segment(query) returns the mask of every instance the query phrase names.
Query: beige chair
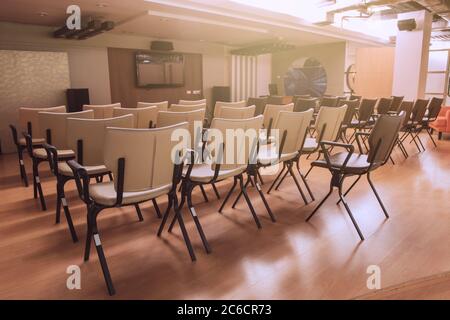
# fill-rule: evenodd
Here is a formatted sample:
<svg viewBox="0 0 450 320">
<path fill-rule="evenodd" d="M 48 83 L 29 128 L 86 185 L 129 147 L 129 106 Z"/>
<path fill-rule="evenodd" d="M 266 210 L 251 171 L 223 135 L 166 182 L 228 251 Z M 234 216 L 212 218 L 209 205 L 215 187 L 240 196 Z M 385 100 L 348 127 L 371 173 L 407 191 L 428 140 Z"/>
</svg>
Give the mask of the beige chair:
<svg viewBox="0 0 450 320">
<path fill-rule="evenodd" d="M 215 103 L 214 114 L 213 112 L 213 117 L 216 118 L 220 117 L 219 114 L 221 113 L 221 109 L 225 107 L 228 108 L 243 108 L 247 107 L 247 104 L 245 100 L 244 101 L 234 102 L 224 102 L 218 101 Z"/>
<path fill-rule="evenodd" d="M 94 113 L 94 118 L 97 119 L 103 119 L 112 118 L 113 116 L 114 108 L 121 107 L 121 103 L 114 103 L 116 104 L 98 105 L 83 105 L 83 111 L 92 110 Z"/>
<path fill-rule="evenodd" d="M 317 159 L 319 159 L 322 153 L 320 149 L 320 141 L 337 141 L 341 137 L 342 127 L 343 122 L 347 109 L 347 105 L 339 107 L 321 107 L 319 111 L 315 125 L 316 131 L 316 137 L 312 138 L 306 138 L 305 143 L 302 149 L 301 154 L 307 154 L 309 155 L 318 151 Z M 313 167 L 311 166 L 307 173 L 306 172 L 305 179 L 309 175 Z"/>
<path fill-rule="evenodd" d="M 267 104 L 266 106 L 263 114 L 264 118 L 263 124 L 265 129 L 270 129 L 274 123 L 275 123 L 280 112 L 284 111 L 288 111 L 292 112 L 294 107 L 293 103 L 285 105 L 277 105 Z"/>
<path fill-rule="evenodd" d="M 173 154 L 178 155 L 182 150 L 174 151 L 179 141 L 172 141 L 172 134 L 175 129 L 187 129 L 187 122 L 169 127 L 154 129 L 132 129 L 108 128 L 106 132 L 103 159 L 105 165 L 113 173 L 114 181 L 107 182 L 90 185 L 86 169 L 73 160 L 68 163 L 74 171 L 79 186 L 83 186 L 79 189 L 81 199 L 88 205 L 88 227 L 84 259 L 89 261 L 91 243 L 93 238 L 109 294 L 114 295 L 115 291 L 101 242 L 97 222 L 97 218 L 100 212 L 106 209 L 118 207 L 133 206 L 139 211 L 139 204 L 164 195 L 168 195 L 169 201 L 168 213 L 172 207 L 174 207 L 191 259 L 195 261 L 195 255 L 184 225 L 183 219 L 179 209 L 176 193 L 176 188 L 181 172 L 181 159 L 172 158 Z"/>
<path fill-rule="evenodd" d="M 206 99 L 203 99 L 199 100 L 179 100 L 179 105 L 186 105 L 184 106 L 191 105 L 197 105 L 201 104 L 206 106 L 207 102 L 207 100 Z"/>
<path fill-rule="evenodd" d="M 93 111 L 82 111 L 84 112 L 72 113 L 38 112 L 39 136 L 45 136 L 47 141 L 42 144 L 51 144 L 55 146 L 57 150 L 58 157 L 62 159 L 70 159 L 75 157 L 75 153 L 67 147 L 66 138 L 66 131 L 67 133 L 66 122 L 68 117 L 92 119 L 94 115 Z M 46 205 L 41 185 L 38 168 L 40 163 L 49 161 L 47 152 L 44 147 L 38 146 L 33 146 L 31 135 L 26 134 L 27 148 L 33 164 L 33 183 L 34 199 L 39 196 L 42 210 L 46 210 Z"/>
<path fill-rule="evenodd" d="M 158 107 L 158 111 L 167 111 L 168 109 L 169 103 L 168 101 L 165 101 L 161 102 L 153 102 L 155 103 L 149 102 L 138 102 L 137 104 L 137 108 L 143 108 L 152 106 L 156 106 Z"/>
<path fill-rule="evenodd" d="M 18 129 L 14 124 L 9 126 L 11 130 L 14 144 L 16 145 L 19 163 L 20 176 L 26 188 L 28 185 L 28 180 L 24 162 L 23 159 L 23 152 L 27 147 L 26 139 L 21 133 L 26 132 L 31 138 L 31 142 L 33 146 L 37 147 L 41 145 L 45 142 L 45 136 L 40 136 L 40 133 L 38 117 L 38 113 L 43 111 L 59 113 L 66 112 L 66 106 L 57 106 L 59 107 L 41 108 L 27 108 L 23 107 L 19 108 L 19 124 Z"/>
<path fill-rule="evenodd" d="M 119 117 L 125 115 L 133 115 L 134 119 L 134 128 L 142 129 L 151 128 L 156 126 L 157 117 L 158 113 L 158 109 L 155 105 L 150 107 L 140 108 L 122 108 L 118 107 L 114 108 L 113 113 L 113 117 Z"/>
<path fill-rule="evenodd" d="M 240 108 L 228 107 L 224 107 L 220 108 L 220 112 L 217 114 L 217 118 L 228 119 L 246 119 L 254 117 L 254 115 L 256 107 L 255 106 L 252 106 L 248 107 Z"/>
<path fill-rule="evenodd" d="M 186 112 L 173 112 L 169 111 L 165 112 L 159 112 L 157 120 L 157 127 L 160 128 L 165 127 L 172 126 L 176 124 L 187 122 L 192 141 L 191 148 L 195 147 L 195 138 L 201 142 L 201 135 L 203 128 L 203 121 L 205 113 L 204 108 L 199 110 L 192 111 Z M 197 130 L 197 132 L 194 131 Z"/>
<path fill-rule="evenodd" d="M 267 97 L 262 97 L 258 98 L 249 98 L 247 101 L 247 106 L 251 106 L 254 105 L 256 106 L 255 115 L 256 116 L 260 115 L 264 113 L 265 107 L 267 104 Z"/>
<path fill-rule="evenodd" d="M 186 112 L 200 110 L 206 110 L 206 104 L 204 103 L 202 104 L 183 105 L 181 104 L 172 104 L 169 109 L 168 111 L 173 112 Z"/>
<path fill-rule="evenodd" d="M 89 177 L 94 178 L 98 181 L 103 180 L 103 176 L 109 174 L 111 180 L 112 178 L 109 171 L 103 163 L 103 153 L 105 132 L 107 127 L 133 128 L 134 122 L 133 115 L 128 114 L 120 117 L 108 119 L 94 119 L 72 118 L 67 118 L 66 144 L 67 148 L 74 151 L 78 163 L 83 165 Z M 77 242 L 78 240 L 75 229 L 73 225 L 64 189 L 66 183 L 74 179 L 74 173 L 65 160 L 58 157 L 57 148 L 49 144 L 44 144 L 47 153 L 47 157 L 51 160 L 51 169 L 57 180 L 56 191 L 57 196 L 56 213 L 56 224 L 60 223 L 61 204 L 62 205 L 72 238 L 73 242 Z"/>
<path fill-rule="evenodd" d="M 212 156 L 211 163 L 196 164 L 193 160 L 183 175 L 182 186 L 182 206 L 186 203 L 202 240 L 206 252 L 210 253 L 211 249 L 201 226 L 198 215 L 192 203 L 192 191 L 196 186 L 208 184 L 225 180 L 225 179 L 234 178 L 234 183 L 232 189 L 229 193 L 232 193 L 238 182 L 258 228 L 262 228 L 260 222 L 252 205 L 243 181 L 243 175 L 246 171 L 249 163 L 253 160 L 256 164 L 256 152 L 259 130 L 262 126 L 263 118 L 261 115 L 257 117 L 249 119 L 228 119 L 214 118 L 212 122 L 210 130 L 208 129 L 207 148 Z M 248 131 L 247 138 L 243 137 L 239 142 L 233 136 L 234 141 L 228 141 L 226 131 L 228 129 Z M 213 134 L 218 131 L 224 139 L 223 143 L 219 143 Z M 159 230 L 157 234 L 161 234 L 167 219 L 168 215 L 167 211 Z M 176 220 L 174 218 L 169 228 L 170 233 Z M 233 155 L 227 155 L 227 151 L 231 150 L 234 145 Z"/>
<path fill-rule="evenodd" d="M 343 203 L 346 210 L 361 240 L 365 239 L 345 199 L 347 195 L 357 183 L 363 175 L 366 175 L 369 183 L 387 219 L 389 217 L 388 213 L 371 180 L 370 175 L 371 172 L 386 164 L 398 139 L 399 131 L 406 115 L 403 113 L 397 116 L 381 115 L 377 121 L 371 133 L 360 132 L 356 133 L 359 150 L 359 154 L 354 152 L 354 146 L 351 144 L 345 144 L 328 141 L 321 141 L 321 149 L 325 156 L 323 160 L 316 160 L 311 165 L 328 169 L 332 175 L 329 192 L 306 220 L 308 222 L 315 214 L 333 192 L 334 188 L 338 189 L 340 200 L 337 204 Z M 357 176 L 357 179 L 344 194 L 342 190 L 345 179 L 352 176 Z M 369 151 L 366 155 L 358 138 L 366 136 L 369 143 Z M 339 148 L 346 150 L 332 155 L 328 152 L 332 148 Z"/>
<path fill-rule="evenodd" d="M 267 192 L 270 193 L 274 186 L 279 182 L 278 188 L 289 173 L 293 178 L 296 185 L 305 204 L 308 204 L 306 197 L 296 177 L 293 168 L 296 163 L 297 170 L 313 201 L 314 197 L 308 184 L 299 167 L 299 161 L 306 138 L 311 121 L 313 118 L 314 109 L 303 112 L 293 112 L 281 111 L 273 128 L 279 130 L 279 139 L 281 139 L 278 146 L 272 145 L 262 146 L 260 150 L 258 160 L 260 165 L 264 167 L 274 165 L 279 163 L 283 163 L 283 167 Z"/>
</svg>

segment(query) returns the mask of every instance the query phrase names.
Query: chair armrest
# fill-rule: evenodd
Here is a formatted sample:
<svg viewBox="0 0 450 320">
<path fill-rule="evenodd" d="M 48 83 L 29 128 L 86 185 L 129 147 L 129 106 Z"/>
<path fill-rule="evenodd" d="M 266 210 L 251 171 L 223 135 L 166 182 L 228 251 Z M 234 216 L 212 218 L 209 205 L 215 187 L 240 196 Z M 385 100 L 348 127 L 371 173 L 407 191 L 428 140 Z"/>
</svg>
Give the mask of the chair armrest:
<svg viewBox="0 0 450 320">
<path fill-rule="evenodd" d="M 89 185 L 90 179 L 87 172 L 85 168 L 79 164 L 76 160 L 70 160 L 66 162 L 72 170 L 73 172 L 77 188 L 80 197 L 88 206 L 91 202 L 91 200 L 89 194 Z"/>
<path fill-rule="evenodd" d="M 55 175 L 56 176 L 58 176 L 58 164 L 59 158 L 58 160 L 57 150 L 54 146 L 47 143 L 43 143 L 43 145 L 42 145 L 46 151 L 47 155 L 47 159 L 49 163 L 51 169 Z"/>
<path fill-rule="evenodd" d="M 321 141 L 320 144 L 323 153 L 329 169 L 332 171 L 333 167 L 330 160 L 330 155 L 328 149 L 327 150 L 326 146 L 336 147 L 339 147 L 347 149 L 349 153 L 348 154 L 342 166 L 343 167 L 337 168 L 341 170 L 345 169 L 348 162 L 354 152 L 354 147 L 352 144 L 348 144 L 336 142 L 328 141 Z"/>
</svg>

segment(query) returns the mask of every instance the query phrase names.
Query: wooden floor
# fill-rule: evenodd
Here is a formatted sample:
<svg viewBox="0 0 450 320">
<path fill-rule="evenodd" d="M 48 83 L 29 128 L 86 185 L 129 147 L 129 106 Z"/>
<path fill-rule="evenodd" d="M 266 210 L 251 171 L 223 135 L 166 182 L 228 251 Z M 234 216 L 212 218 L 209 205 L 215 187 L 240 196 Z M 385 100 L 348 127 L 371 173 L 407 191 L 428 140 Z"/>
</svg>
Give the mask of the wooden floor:
<svg viewBox="0 0 450 320">
<path fill-rule="evenodd" d="M 178 228 L 171 234 L 165 233 L 161 239 L 155 237 L 159 222 L 150 203 L 143 206 L 145 221 L 140 224 L 133 208 L 107 210 L 100 215 L 99 224 L 103 244 L 117 293 L 115 299 L 350 299 L 372 293 L 366 286 L 368 265 L 378 265 L 381 269 L 381 285 L 385 288 L 450 271 L 450 141 L 441 141 L 436 149 L 423 137 L 427 144 L 427 151 L 419 155 L 412 144 L 407 146 L 411 156 L 406 162 L 397 150 L 393 155 L 398 165 L 389 164 L 374 173 L 373 179 L 392 217 L 387 222 L 366 180 L 362 180 L 347 198 L 367 241 L 361 242 L 343 208 L 336 205 L 336 194 L 308 224 L 304 220 L 318 202 L 304 205 L 291 179 L 287 181 L 280 190 L 267 197 L 279 221 L 272 224 L 254 190 L 251 194 L 263 226 L 258 230 L 244 202 L 234 210 L 228 207 L 221 216 L 217 212 L 219 205 L 211 190 L 207 189 L 211 202 L 204 203 L 199 193 L 195 194 L 196 209 L 213 250 L 212 255 L 205 254 L 194 225 L 186 212 L 185 217 L 198 259 L 196 263 L 191 263 Z M 43 164 L 42 178 L 49 211 L 42 212 L 32 194 L 32 188 L 24 188 L 19 181 L 16 155 L 1 155 L 0 160 L 0 299 L 109 299 L 95 251 L 90 261 L 83 264 L 84 235 L 86 230 L 85 207 L 77 197 L 73 184 L 69 185 L 68 201 L 79 237 L 83 240 L 76 244 L 71 242 L 64 217 L 60 225 L 54 225 L 55 195 L 55 181 Z M 327 170 L 314 169 L 309 179 L 316 198 L 320 200 L 328 191 L 330 175 Z M 81 290 L 69 291 L 66 287 L 66 268 L 70 265 L 79 265 L 82 273 Z M 450 283 L 445 281 L 435 286 L 439 294 L 433 294 L 433 284 L 427 290 L 414 293 L 407 298 L 450 298 L 448 287 Z M 224 182 L 218 187 L 223 195 L 231 184 Z M 160 199 L 160 206 L 165 208 L 166 200 Z M 265 190 L 272 177 L 266 177 Z M 306 160 L 303 164 L 304 171 L 309 166 Z"/>
</svg>

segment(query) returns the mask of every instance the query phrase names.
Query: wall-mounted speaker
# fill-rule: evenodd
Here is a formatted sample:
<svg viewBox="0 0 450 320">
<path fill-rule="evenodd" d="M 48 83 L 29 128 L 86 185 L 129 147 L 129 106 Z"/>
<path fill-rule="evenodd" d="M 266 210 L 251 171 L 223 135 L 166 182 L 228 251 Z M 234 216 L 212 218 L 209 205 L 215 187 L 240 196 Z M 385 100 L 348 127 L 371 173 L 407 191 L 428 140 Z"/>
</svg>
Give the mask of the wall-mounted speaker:
<svg viewBox="0 0 450 320">
<path fill-rule="evenodd" d="M 400 31 L 412 31 L 416 29 L 417 28 L 417 24 L 415 19 L 407 19 L 405 20 L 399 20 L 397 24 Z"/>
<path fill-rule="evenodd" d="M 151 50 L 158 51 L 173 51 L 174 49 L 174 47 L 172 42 L 164 41 L 152 41 L 151 44 Z"/>
</svg>

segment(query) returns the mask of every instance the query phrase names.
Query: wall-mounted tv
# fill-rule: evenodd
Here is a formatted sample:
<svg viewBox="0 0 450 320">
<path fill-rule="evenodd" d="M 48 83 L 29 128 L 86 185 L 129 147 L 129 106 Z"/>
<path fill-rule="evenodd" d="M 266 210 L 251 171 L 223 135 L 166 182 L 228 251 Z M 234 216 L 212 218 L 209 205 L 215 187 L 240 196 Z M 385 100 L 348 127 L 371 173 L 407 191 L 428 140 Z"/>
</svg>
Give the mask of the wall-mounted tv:
<svg viewBox="0 0 450 320">
<path fill-rule="evenodd" d="M 136 55 L 137 87 L 176 87 L 184 85 L 184 58 L 183 54 L 175 53 L 168 53 L 138 52 Z"/>
</svg>

